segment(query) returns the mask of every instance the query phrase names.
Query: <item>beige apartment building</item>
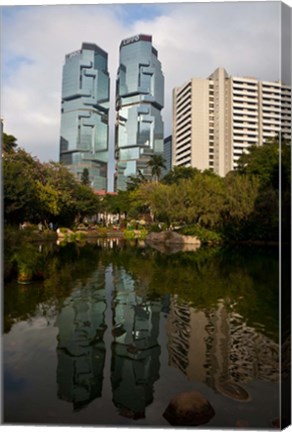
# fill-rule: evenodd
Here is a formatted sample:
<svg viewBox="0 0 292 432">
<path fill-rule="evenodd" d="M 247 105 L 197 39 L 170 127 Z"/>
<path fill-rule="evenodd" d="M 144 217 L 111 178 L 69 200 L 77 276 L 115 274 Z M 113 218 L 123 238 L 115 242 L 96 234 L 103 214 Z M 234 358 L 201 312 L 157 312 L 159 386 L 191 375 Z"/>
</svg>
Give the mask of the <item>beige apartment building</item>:
<svg viewBox="0 0 292 432">
<path fill-rule="evenodd" d="M 201 170 L 210 169 L 223 177 L 231 170 L 235 169 L 240 155 L 252 145 L 263 145 L 267 139 L 271 138 L 281 131 L 287 139 L 291 141 L 291 88 L 279 82 L 268 82 L 249 77 L 235 77 L 229 76 L 224 68 L 219 68 L 206 79 L 193 78 L 181 87 L 173 89 L 173 131 L 172 166 L 192 166 Z"/>
</svg>

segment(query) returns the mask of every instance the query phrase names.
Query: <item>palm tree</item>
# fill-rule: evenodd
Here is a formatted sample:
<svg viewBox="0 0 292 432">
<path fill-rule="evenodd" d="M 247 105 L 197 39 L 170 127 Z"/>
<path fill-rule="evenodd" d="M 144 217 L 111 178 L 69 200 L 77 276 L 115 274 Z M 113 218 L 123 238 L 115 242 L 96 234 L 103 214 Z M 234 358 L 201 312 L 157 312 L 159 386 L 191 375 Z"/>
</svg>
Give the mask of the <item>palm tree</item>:
<svg viewBox="0 0 292 432">
<path fill-rule="evenodd" d="M 146 182 L 147 180 L 146 178 L 141 171 L 142 170 L 138 170 L 138 175 L 136 176 L 130 176 L 128 177 L 127 186 L 127 191 L 132 191 L 137 189 L 141 184 Z"/>
<path fill-rule="evenodd" d="M 84 185 L 90 185 L 89 171 L 88 168 L 84 168 L 82 173 L 81 176 L 81 183 Z"/>
<path fill-rule="evenodd" d="M 161 176 L 162 170 L 163 168 L 166 169 L 165 160 L 162 155 L 158 154 L 153 154 L 151 157 L 151 158 L 148 163 L 148 166 L 152 168 L 151 170 L 152 178 L 154 178 L 155 177 L 157 182 L 158 182 Z"/>
<path fill-rule="evenodd" d="M 2 137 L 3 139 L 3 152 L 4 154 L 13 152 L 16 149 L 17 145 L 17 137 L 16 139 L 13 135 L 9 135 L 4 132 Z"/>
</svg>

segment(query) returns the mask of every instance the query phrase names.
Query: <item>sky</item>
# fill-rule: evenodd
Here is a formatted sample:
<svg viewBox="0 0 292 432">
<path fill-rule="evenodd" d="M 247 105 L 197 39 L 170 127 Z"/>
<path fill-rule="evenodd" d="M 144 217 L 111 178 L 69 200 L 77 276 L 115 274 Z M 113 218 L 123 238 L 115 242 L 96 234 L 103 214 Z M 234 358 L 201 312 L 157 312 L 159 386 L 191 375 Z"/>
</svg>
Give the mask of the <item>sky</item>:
<svg viewBox="0 0 292 432">
<path fill-rule="evenodd" d="M 171 134 L 172 88 L 182 85 L 192 77 L 206 78 L 218 67 L 224 67 L 230 75 L 255 77 L 262 80 L 277 80 L 281 78 L 281 33 L 280 28 L 281 2 L 243 2 L 148 3 L 81 5 L 13 5 L 1 6 L 1 116 L 4 122 L 4 131 L 15 136 L 19 145 L 42 161 L 59 160 L 59 143 L 62 69 L 66 54 L 80 49 L 83 42 L 95 43 L 108 53 L 111 88 L 110 121 L 110 163 L 113 170 L 113 142 L 115 94 L 115 83 L 118 64 L 119 45 L 122 39 L 141 33 L 152 35 L 165 78 L 165 106 L 162 112 L 165 126 L 165 137 Z"/>
</svg>

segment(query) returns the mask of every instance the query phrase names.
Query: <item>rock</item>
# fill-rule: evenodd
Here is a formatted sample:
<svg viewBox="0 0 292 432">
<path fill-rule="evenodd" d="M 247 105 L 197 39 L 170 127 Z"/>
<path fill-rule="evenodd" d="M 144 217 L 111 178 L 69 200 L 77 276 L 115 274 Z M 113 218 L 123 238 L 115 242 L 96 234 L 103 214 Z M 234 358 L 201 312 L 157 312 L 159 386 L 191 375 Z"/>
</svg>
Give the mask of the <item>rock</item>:
<svg viewBox="0 0 292 432">
<path fill-rule="evenodd" d="M 189 245 L 201 245 L 201 242 L 197 237 L 193 236 L 189 236 L 183 235 L 184 244 Z"/>
<path fill-rule="evenodd" d="M 244 429 L 248 429 L 250 426 L 248 421 L 247 420 L 243 420 L 239 419 L 238 421 L 237 419 L 235 426 L 238 428 Z"/>
<path fill-rule="evenodd" d="M 234 382 L 230 381 L 224 381 L 226 382 L 216 384 L 216 390 L 221 394 L 228 397 L 238 401 L 245 402 L 250 401 L 250 396 L 246 389 L 245 389 L 238 384 Z"/>
<path fill-rule="evenodd" d="M 200 240 L 196 237 L 190 236 L 185 236 L 172 231 L 161 231 L 163 232 L 155 233 L 150 233 L 147 237 L 147 242 L 152 243 L 163 243 L 168 245 L 173 244 L 183 244 L 181 245 L 190 244 L 194 244 L 199 245 L 201 244 Z"/>
<path fill-rule="evenodd" d="M 177 243 L 183 243 L 181 236 L 179 234 L 171 232 L 172 231 L 165 231 L 157 233 L 155 232 L 150 233 L 147 237 L 147 241 L 151 243 L 166 243 L 171 241 Z"/>
<path fill-rule="evenodd" d="M 272 424 L 273 428 L 278 429 L 282 428 L 281 427 L 280 420 L 279 418 L 276 418 L 272 420 Z"/>
<path fill-rule="evenodd" d="M 73 234 L 75 233 L 71 230 L 66 228 L 66 231 L 65 232 L 61 232 L 64 230 L 61 231 L 59 227 L 56 231 L 57 234 L 59 238 L 63 238 L 67 236 L 68 235 Z"/>
<path fill-rule="evenodd" d="M 136 420 L 140 419 L 145 418 L 145 412 L 143 411 L 139 412 L 139 411 L 136 412 L 126 407 L 122 407 L 122 405 L 119 409 L 119 414 L 124 417 Z"/>
<path fill-rule="evenodd" d="M 215 411 L 206 398 L 200 393 L 196 391 L 186 392 L 180 393 L 173 397 L 170 402 L 163 415 L 166 420 L 173 426 L 196 426 L 201 425 L 206 423 L 215 415 Z"/>
</svg>

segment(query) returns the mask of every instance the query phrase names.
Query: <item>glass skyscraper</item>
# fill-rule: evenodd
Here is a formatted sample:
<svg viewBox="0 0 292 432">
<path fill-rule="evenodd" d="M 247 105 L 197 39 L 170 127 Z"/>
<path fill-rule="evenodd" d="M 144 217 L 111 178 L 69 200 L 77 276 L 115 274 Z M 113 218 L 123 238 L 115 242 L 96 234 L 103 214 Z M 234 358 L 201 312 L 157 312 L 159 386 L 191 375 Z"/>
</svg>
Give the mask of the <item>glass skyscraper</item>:
<svg viewBox="0 0 292 432">
<path fill-rule="evenodd" d="M 116 86 L 116 107 L 117 113 L 116 120 L 115 143 L 116 168 L 115 179 L 115 190 L 125 190 L 128 176 L 138 176 L 140 171 L 146 178 L 151 178 L 151 169 L 147 166 L 152 154 L 163 154 L 163 147 L 164 129 L 161 114 L 164 104 L 164 78 L 156 49 L 152 45 L 152 36 L 140 34 L 123 40 L 120 45 L 120 58 Z"/>
<path fill-rule="evenodd" d="M 107 63 L 108 57 L 107 53 L 93 43 L 82 43 L 82 49 L 66 55 L 63 70 L 62 93 L 60 149 L 60 162 L 64 163 L 77 178 L 81 179 L 84 170 L 88 169 L 90 185 L 97 190 L 103 189 L 107 190 L 108 135 L 109 86 L 109 76 Z"/>
</svg>

